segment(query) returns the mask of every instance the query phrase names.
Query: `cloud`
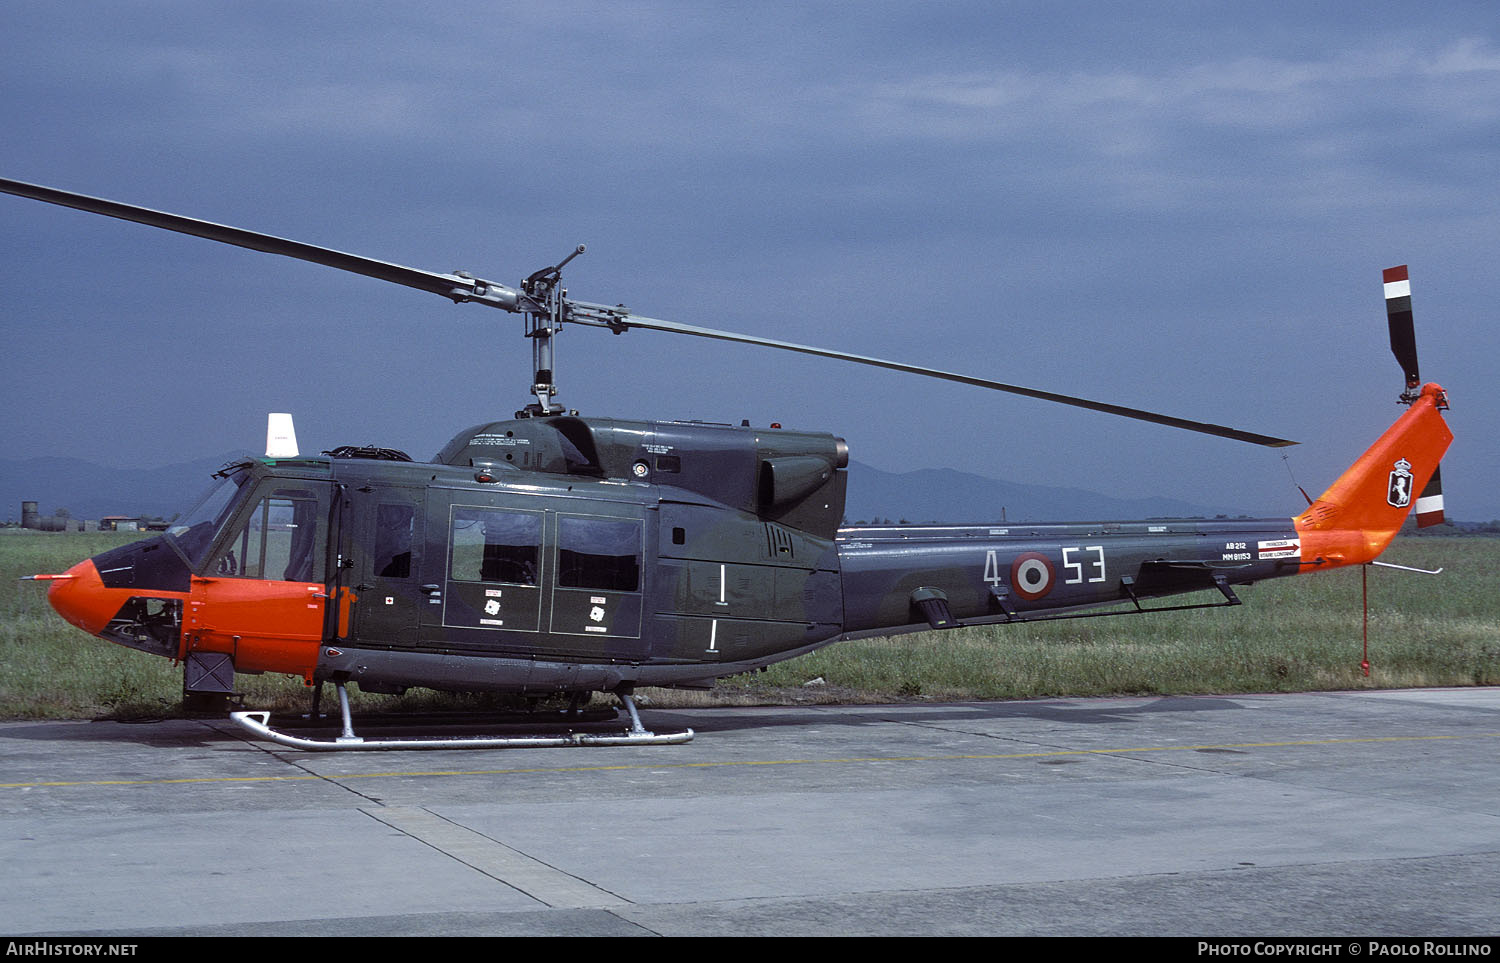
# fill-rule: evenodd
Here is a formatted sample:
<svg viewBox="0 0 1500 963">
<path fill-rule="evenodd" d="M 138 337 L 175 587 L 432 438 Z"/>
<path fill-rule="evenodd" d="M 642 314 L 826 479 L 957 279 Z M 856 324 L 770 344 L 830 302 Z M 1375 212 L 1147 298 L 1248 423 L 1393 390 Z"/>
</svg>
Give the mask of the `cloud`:
<svg viewBox="0 0 1500 963">
<path fill-rule="evenodd" d="M 1036 137 L 1058 136 L 1059 131 L 1084 143 L 1103 142 L 1132 131 L 1175 130 L 1185 123 L 1197 130 L 1216 128 L 1264 134 L 1335 122 L 1367 110 L 1372 96 L 1400 109 L 1417 101 L 1445 122 L 1471 121 L 1472 94 L 1494 106 L 1500 103 L 1492 85 L 1500 60 L 1489 40 L 1467 38 L 1425 53 L 1409 52 L 1399 40 L 1314 61 L 1294 61 L 1255 57 L 1198 63 L 1155 72 L 1094 72 L 1012 69 L 925 74 L 865 85 L 840 85 L 831 96 L 849 102 L 873 136 L 986 139 L 1028 133 Z M 1432 96 L 1435 84 L 1442 84 L 1449 97 Z"/>
<path fill-rule="evenodd" d="M 1256 55 L 1154 68 L 1098 70 L 1019 68 L 922 73 L 869 83 L 839 83 L 826 95 L 860 120 L 870 141 L 934 142 L 988 153 L 1024 191 L 1065 194 L 1071 183 L 1091 198 L 1127 211 L 1189 212 L 1209 203 L 1252 209 L 1272 193 L 1287 202 L 1278 209 L 1316 219 L 1389 187 L 1391 152 L 1417 148 L 1424 137 L 1440 135 L 1446 140 L 1492 121 L 1500 111 L 1500 54 L 1486 38 L 1465 38 L 1417 48 L 1396 36 L 1305 61 Z M 1445 191 L 1440 178 L 1425 178 L 1423 168 L 1406 166 L 1400 175 L 1426 202 Z M 1447 191 L 1449 203 L 1464 203 L 1456 190 Z"/>
</svg>

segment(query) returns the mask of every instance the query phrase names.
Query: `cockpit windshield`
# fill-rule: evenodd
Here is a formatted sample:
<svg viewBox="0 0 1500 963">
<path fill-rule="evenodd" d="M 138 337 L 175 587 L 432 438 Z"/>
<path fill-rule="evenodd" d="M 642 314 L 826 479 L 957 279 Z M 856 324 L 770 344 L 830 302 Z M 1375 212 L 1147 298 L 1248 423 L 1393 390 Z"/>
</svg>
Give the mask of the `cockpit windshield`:
<svg viewBox="0 0 1500 963">
<path fill-rule="evenodd" d="M 191 570 L 196 571 L 204 560 L 218 530 L 229 517 L 238 501 L 238 496 L 251 476 L 248 463 L 242 463 L 216 473 L 214 482 L 198 499 L 193 508 L 182 515 L 168 528 L 166 538 L 186 559 Z"/>
</svg>

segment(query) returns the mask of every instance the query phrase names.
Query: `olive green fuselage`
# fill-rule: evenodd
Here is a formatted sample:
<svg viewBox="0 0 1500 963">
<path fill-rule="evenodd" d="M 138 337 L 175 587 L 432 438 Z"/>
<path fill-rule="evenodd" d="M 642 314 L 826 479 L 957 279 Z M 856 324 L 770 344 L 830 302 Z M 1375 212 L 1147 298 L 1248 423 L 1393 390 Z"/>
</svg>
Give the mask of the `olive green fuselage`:
<svg viewBox="0 0 1500 963">
<path fill-rule="evenodd" d="M 500 422 L 468 428 L 428 463 L 373 458 L 371 448 L 341 457 L 250 460 L 225 471 L 218 490 L 169 535 L 99 557 L 108 587 L 128 590 L 105 638 L 188 662 L 189 680 L 249 671 L 297 671 L 312 680 L 353 681 L 380 692 L 412 687 L 529 692 L 611 690 L 640 685 L 700 686 L 846 638 L 990 622 L 1019 621 L 1185 592 L 1233 586 L 1299 570 L 1291 520 L 841 528 L 847 452 L 833 435 L 735 426 L 564 417 Z M 301 616 L 257 621 L 288 598 Z"/>
</svg>

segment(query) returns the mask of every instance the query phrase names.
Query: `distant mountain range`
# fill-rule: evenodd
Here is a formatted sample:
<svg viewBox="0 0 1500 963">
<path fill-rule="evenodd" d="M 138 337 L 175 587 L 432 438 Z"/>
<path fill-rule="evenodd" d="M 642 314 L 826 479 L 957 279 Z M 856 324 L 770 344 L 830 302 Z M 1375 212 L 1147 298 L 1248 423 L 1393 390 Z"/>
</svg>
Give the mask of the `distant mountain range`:
<svg viewBox="0 0 1500 963">
<path fill-rule="evenodd" d="M 191 507 L 192 500 L 210 483 L 210 475 L 226 463 L 251 454 L 244 451 L 231 451 L 215 457 L 155 468 L 118 468 L 102 466 L 78 458 L 55 457 L 20 460 L 0 459 L 0 521 L 20 521 L 22 501 L 36 501 L 41 515 L 54 515 L 64 508 L 73 518 L 96 519 L 111 515 L 132 517 L 153 516 L 168 518 Z"/>
<path fill-rule="evenodd" d="M 852 523 L 889 519 L 893 522 L 994 523 L 1004 521 L 1091 521 L 1172 517 L 1212 517 L 1223 509 L 1218 509 L 1163 497 L 1125 499 L 1077 488 L 1058 488 L 1017 483 L 949 469 L 925 469 L 902 473 L 887 473 L 858 462 L 851 462 L 845 517 Z"/>
<path fill-rule="evenodd" d="M 1081 489 L 1028 485 L 947 469 L 928 469 L 891 474 L 854 461 L 849 468 L 850 478 L 846 517 L 850 522 L 896 521 L 961 523 L 966 522 L 1104 520 L 1161 517 L 1213 516 L 1222 510 L 1168 498 L 1123 499 Z M 96 519 L 108 515 L 169 517 L 190 507 L 195 496 L 207 486 L 210 474 L 226 463 L 251 453 L 230 451 L 214 457 L 155 468 L 112 468 L 75 458 L 0 459 L 0 521 L 19 521 L 22 501 L 37 501 L 42 515 L 52 515 L 65 508 L 74 518 Z"/>
</svg>

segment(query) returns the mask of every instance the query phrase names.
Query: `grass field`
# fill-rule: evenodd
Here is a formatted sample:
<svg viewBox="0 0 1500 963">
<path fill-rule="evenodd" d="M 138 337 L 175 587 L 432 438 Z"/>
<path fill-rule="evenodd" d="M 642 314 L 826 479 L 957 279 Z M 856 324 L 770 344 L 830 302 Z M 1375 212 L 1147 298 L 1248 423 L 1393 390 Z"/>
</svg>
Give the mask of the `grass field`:
<svg viewBox="0 0 1500 963">
<path fill-rule="evenodd" d="M 1361 572 L 1356 568 L 1269 582 L 1238 591 L 1246 605 L 1233 608 L 954 630 L 842 643 L 750 676 L 725 679 L 710 693 L 646 690 L 644 704 L 677 705 L 1002 699 L 1073 695 L 1291 691 L 1500 683 L 1500 538 L 1399 538 L 1383 560 L 1445 572 L 1431 576 L 1375 568 L 1369 571 L 1371 676 L 1361 674 Z M 16 581 L 22 575 L 63 570 L 78 560 L 140 536 L 122 533 L 0 534 L 0 719 L 135 717 L 179 712 L 181 669 L 162 659 L 104 642 L 65 624 L 46 604 L 44 583 Z M 307 693 L 300 680 L 268 676 L 240 676 L 247 706 L 286 709 L 304 703 Z M 359 708 L 418 709 L 484 702 L 414 691 L 403 698 L 357 694 Z"/>
</svg>

